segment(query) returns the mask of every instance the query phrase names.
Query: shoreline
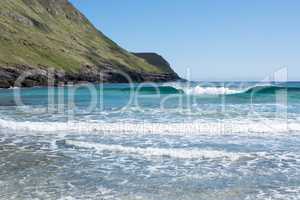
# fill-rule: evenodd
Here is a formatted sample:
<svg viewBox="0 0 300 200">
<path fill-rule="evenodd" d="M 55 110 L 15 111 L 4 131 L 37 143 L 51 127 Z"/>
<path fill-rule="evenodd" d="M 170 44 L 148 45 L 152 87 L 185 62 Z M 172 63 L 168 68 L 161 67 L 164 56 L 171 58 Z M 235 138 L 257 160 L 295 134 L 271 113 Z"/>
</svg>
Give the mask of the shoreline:
<svg viewBox="0 0 300 200">
<path fill-rule="evenodd" d="M 7 89 L 16 87 L 19 88 L 45 87 L 48 86 L 60 86 L 71 82 L 73 84 L 86 84 L 90 83 L 94 84 L 103 83 L 128 83 L 130 82 L 135 83 L 154 82 L 158 82 L 165 83 L 163 82 L 184 81 L 175 73 L 160 73 L 162 74 L 140 72 L 132 71 L 127 69 L 121 71 L 113 70 L 109 69 L 103 70 L 96 67 L 85 67 L 77 72 L 65 72 L 61 70 L 49 70 L 52 68 L 37 68 L 31 67 L 24 65 L 17 65 L 13 67 L 8 67 L 2 68 L 0 65 L 0 89 Z M 51 83 L 48 81 L 51 80 Z"/>
</svg>

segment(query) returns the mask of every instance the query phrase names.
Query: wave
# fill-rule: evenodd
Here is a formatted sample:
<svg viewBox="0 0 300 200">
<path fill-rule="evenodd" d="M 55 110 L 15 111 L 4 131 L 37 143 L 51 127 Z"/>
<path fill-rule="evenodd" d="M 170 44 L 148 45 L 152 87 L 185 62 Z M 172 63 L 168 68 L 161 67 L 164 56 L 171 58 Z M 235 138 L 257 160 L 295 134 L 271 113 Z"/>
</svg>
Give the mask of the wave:
<svg viewBox="0 0 300 200">
<path fill-rule="evenodd" d="M 289 92 L 300 92 L 300 87 L 289 87 L 273 85 L 258 85 L 245 89 L 243 93 L 265 93 L 263 94 L 269 93 L 273 93 L 277 91 L 281 91 L 285 90 Z"/>
<path fill-rule="evenodd" d="M 209 86 L 202 84 L 195 85 L 195 82 L 188 85 L 185 83 L 164 83 L 166 84 L 158 85 L 150 84 L 146 84 L 140 87 L 138 85 L 134 85 L 131 87 L 126 86 L 124 87 L 103 87 L 104 92 L 127 92 L 127 93 L 131 92 L 135 92 L 139 94 L 145 95 L 160 94 L 181 94 L 199 96 L 207 96 L 230 95 L 239 95 L 260 94 L 270 94 L 274 93 L 278 91 L 286 90 L 288 92 L 300 92 L 300 87 L 298 86 L 279 85 L 271 84 L 258 84 L 248 87 L 238 87 L 238 85 L 235 87 L 213 86 Z"/>
<path fill-rule="evenodd" d="M 184 93 L 184 91 L 171 86 L 156 86 L 158 87 L 150 86 L 142 86 L 144 87 L 130 88 L 124 88 L 120 90 L 123 91 L 131 91 L 138 92 L 144 94 L 179 94 Z"/>
<path fill-rule="evenodd" d="M 117 90 L 125 92 L 136 92 L 142 94 L 176 94 L 197 95 L 221 95 L 242 93 L 243 91 L 235 89 L 228 88 L 222 87 L 206 87 L 198 86 L 192 87 L 172 86 L 163 85 L 161 86 L 156 86 L 158 87 L 150 86 L 146 86 L 139 88 L 132 88 L 114 89 L 111 90 Z"/>
<path fill-rule="evenodd" d="M 198 96 L 205 95 L 228 95 L 251 94 L 267 94 L 276 93 L 274 92 L 285 90 L 289 92 L 300 92 L 300 87 L 289 87 L 273 85 L 257 85 L 245 88 L 235 88 L 225 87 L 219 86 L 221 87 L 203 86 L 198 85 L 196 86 L 186 86 L 179 83 L 170 83 L 155 87 L 152 86 L 142 87 L 138 89 L 133 89 L 133 91 L 149 94 L 175 94 L 198 95 Z M 125 87 L 124 92 L 125 90 L 129 91 L 130 89 Z"/>
<path fill-rule="evenodd" d="M 238 160 L 242 156 L 246 156 L 246 154 L 240 153 L 235 153 L 223 151 L 211 150 L 190 149 L 170 148 L 153 148 L 149 147 L 145 148 L 137 147 L 133 147 L 118 145 L 114 145 L 110 144 L 110 145 L 94 143 L 90 142 L 85 142 L 70 140 L 66 140 L 63 142 L 67 145 L 78 147 L 80 148 L 93 149 L 100 152 L 109 151 L 117 153 L 132 154 L 137 154 L 146 157 L 168 157 L 186 159 L 202 158 L 203 159 L 211 159 L 224 158 L 232 160 Z"/>
<path fill-rule="evenodd" d="M 181 123 L 139 123 L 141 124 L 126 122 L 122 123 L 120 122 L 116 123 L 100 122 L 99 123 L 93 122 L 21 122 L 5 120 L 0 119 L 0 131 L 12 130 L 21 133 L 30 133 L 34 132 L 56 134 L 60 132 L 64 134 L 70 133 L 74 133 L 82 134 L 86 133 L 88 134 L 92 133 L 109 134 L 150 134 L 169 135 L 184 136 L 207 135 L 241 135 L 246 136 L 250 135 L 261 136 L 283 135 L 291 133 L 300 133 L 300 123 L 296 120 L 289 122 L 278 120 L 267 120 L 267 119 L 258 121 L 250 120 L 225 120 L 218 122 L 205 121 Z"/>
<path fill-rule="evenodd" d="M 190 95 L 226 95 L 242 93 L 243 91 L 236 89 L 229 88 L 223 87 L 208 87 L 196 86 L 194 87 L 184 87 L 177 90 L 182 90 L 185 94 Z"/>
</svg>

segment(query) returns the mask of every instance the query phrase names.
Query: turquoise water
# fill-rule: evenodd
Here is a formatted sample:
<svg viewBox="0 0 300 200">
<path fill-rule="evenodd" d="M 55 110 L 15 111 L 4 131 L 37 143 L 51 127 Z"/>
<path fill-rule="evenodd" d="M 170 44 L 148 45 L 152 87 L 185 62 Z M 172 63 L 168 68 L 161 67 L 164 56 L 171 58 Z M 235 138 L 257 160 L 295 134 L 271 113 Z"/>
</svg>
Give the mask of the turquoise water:
<svg viewBox="0 0 300 200">
<path fill-rule="evenodd" d="M 225 200 L 254 199 L 300 199 L 300 83 L 263 84 L 259 83 L 231 83 L 193 82 L 191 83 L 167 83 L 156 86 L 151 84 L 116 84 L 71 86 L 56 88 L 35 88 L 0 90 L 0 199 L 156 199 L 181 199 Z"/>
</svg>

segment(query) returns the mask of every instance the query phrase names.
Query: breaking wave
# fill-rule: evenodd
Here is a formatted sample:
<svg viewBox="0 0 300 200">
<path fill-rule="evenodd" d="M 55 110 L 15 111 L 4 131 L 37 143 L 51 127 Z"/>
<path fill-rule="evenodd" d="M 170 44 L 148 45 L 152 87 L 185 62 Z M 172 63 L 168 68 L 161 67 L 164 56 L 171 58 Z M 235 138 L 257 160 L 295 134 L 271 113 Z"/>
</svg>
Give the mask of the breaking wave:
<svg viewBox="0 0 300 200">
<path fill-rule="evenodd" d="M 34 122 L 23 122 L 4 120 L 0 119 L 0 129 L 5 130 L 11 130 L 26 133 L 31 132 L 48 133 L 55 134 L 59 132 L 68 133 L 90 133 L 113 134 L 149 134 L 172 135 L 192 136 L 195 135 L 228 135 L 232 134 L 243 135 L 257 135 L 262 136 L 267 135 L 279 135 L 298 132 L 300 131 L 300 123 L 296 120 L 288 122 L 277 120 L 262 120 L 258 121 L 250 120 L 233 120 L 235 121 L 226 120 L 218 122 L 207 121 L 174 123 L 141 123 L 119 122 L 115 123 L 105 122 Z"/>
<path fill-rule="evenodd" d="M 114 145 L 110 144 L 110 145 L 94 143 L 90 142 L 86 142 L 70 140 L 64 141 L 66 145 L 74 146 L 82 148 L 91 149 L 101 152 L 105 151 L 109 151 L 117 153 L 132 154 L 136 154 L 147 157 L 161 157 L 165 156 L 174 158 L 189 159 L 198 158 L 209 159 L 224 158 L 232 160 L 238 160 L 242 156 L 246 156 L 242 153 L 236 153 L 223 151 L 211 150 L 190 149 L 168 148 L 169 149 L 161 148 L 149 148 L 151 147 L 146 148 L 134 147 L 118 145 Z"/>
<path fill-rule="evenodd" d="M 203 86 L 199 85 L 193 86 L 188 86 L 178 83 L 169 83 L 155 87 L 153 86 L 147 86 L 136 88 L 123 88 L 122 91 L 134 91 L 143 94 L 175 94 L 198 95 L 225 95 L 248 94 L 271 94 L 282 90 L 286 90 L 290 92 L 300 92 L 300 87 L 288 87 L 273 85 L 257 85 L 245 88 L 238 88 L 218 86 Z"/>
</svg>

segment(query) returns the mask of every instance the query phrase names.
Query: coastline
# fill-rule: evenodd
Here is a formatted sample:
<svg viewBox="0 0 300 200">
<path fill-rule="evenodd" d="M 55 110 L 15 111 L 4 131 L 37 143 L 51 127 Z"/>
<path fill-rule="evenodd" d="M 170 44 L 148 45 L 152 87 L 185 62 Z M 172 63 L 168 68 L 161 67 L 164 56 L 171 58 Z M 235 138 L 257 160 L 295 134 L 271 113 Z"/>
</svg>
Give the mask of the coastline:
<svg viewBox="0 0 300 200">
<path fill-rule="evenodd" d="M 65 72 L 61 70 L 50 70 L 45 67 L 36 68 L 25 65 L 17 65 L 12 67 L 0 67 L 0 88 L 24 87 L 51 86 L 57 86 L 65 84 L 72 81 L 72 84 L 91 83 L 124 83 L 133 82 L 137 83 L 150 82 L 167 82 L 178 81 L 183 80 L 175 73 L 162 73 L 158 74 L 154 73 L 139 72 L 130 70 L 122 70 L 107 69 L 103 70 L 96 67 L 86 66 L 77 72 Z M 49 83 L 48 79 L 52 79 L 52 83 Z"/>
</svg>

